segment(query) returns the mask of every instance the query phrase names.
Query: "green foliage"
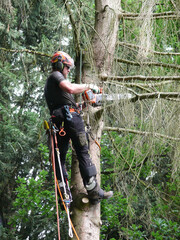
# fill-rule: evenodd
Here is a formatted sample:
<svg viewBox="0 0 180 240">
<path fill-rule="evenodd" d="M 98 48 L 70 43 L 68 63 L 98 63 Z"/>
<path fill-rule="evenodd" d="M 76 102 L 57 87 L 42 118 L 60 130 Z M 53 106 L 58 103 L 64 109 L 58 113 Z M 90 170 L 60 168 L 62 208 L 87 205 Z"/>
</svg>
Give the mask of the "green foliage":
<svg viewBox="0 0 180 240">
<path fill-rule="evenodd" d="M 121 226 L 121 219 L 125 217 L 127 212 L 127 200 L 122 195 L 115 193 L 112 200 L 107 201 L 103 201 L 101 206 L 102 212 L 102 217 L 101 215 L 102 220 L 101 235 L 101 239 L 106 239 L 107 235 L 109 240 L 110 239 L 113 237 L 116 237 L 113 239 L 118 239 L 118 233 Z M 108 190 L 108 188 L 104 189 L 107 190 Z"/>
<path fill-rule="evenodd" d="M 153 231 L 151 232 L 153 239 L 160 240 L 175 240 L 179 238 L 180 236 L 180 231 L 179 224 L 177 222 L 173 222 L 170 220 L 158 218 L 157 219 L 153 219 L 152 224 Z"/>
<path fill-rule="evenodd" d="M 130 228 L 121 227 L 123 228 L 121 228 L 123 232 L 123 233 L 127 239 L 134 240 L 143 240 L 147 239 L 144 237 L 146 237 L 145 233 L 141 230 L 142 226 L 141 225 L 137 226 L 134 223 L 131 227 L 130 225 Z"/>
<path fill-rule="evenodd" d="M 141 145 L 137 148 L 137 143 L 136 136 L 129 134 L 123 137 L 117 133 L 113 132 L 109 135 L 105 134 L 103 135 L 101 144 L 102 148 L 101 154 L 102 176 L 102 187 L 107 191 L 114 188 L 115 192 L 113 199 L 102 203 L 102 220 L 103 224 L 101 230 L 101 239 L 111 239 L 112 237 L 115 239 L 143 239 L 177 239 L 179 232 L 176 228 L 178 220 L 178 198 L 179 200 L 177 185 L 177 181 L 171 181 L 171 175 L 172 167 L 171 160 L 168 156 L 172 150 L 170 146 L 161 142 L 157 141 L 152 149 L 154 155 L 153 157 L 149 151 L 151 162 L 147 156 L 145 162 L 143 155 L 137 155 L 136 151 L 147 154 L 148 150 L 147 145 Z M 160 192 L 168 191 L 171 194 L 168 205 L 163 200 L 158 198 L 154 189 L 155 185 Z M 111 141 L 113 141 L 117 151 L 115 152 Z M 147 186 L 146 192 L 143 189 L 143 185 Z M 132 146 L 132 150 L 128 150 L 128 146 Z M 155 219 L 162 219 L 159 222 Z M 133 148 L 134 144 L 136 144 L 136 148 Z M 143 164 L 137 167 L 139 163 Z M 137 173 L 139 177 L 137 181 Z M 154 175 L 152 174 L 154 170 Z"/>
<path fill-rule="evenodd" d="M 4 1 L 0 1 L 0 46 L 6 48 L 7 51 L 0 50 L 0 207 L 0 224 L 2 220 L 4 228 L 0 227 L 0 238 L 4 240 L 11 239 L 23 240 L 27 238 L 35 239 L 53 239 L 56 235 L 57 228 L 56 223 L 53 183 L 45 132 L 42 128 L 42 121 L 49 117 L 43 94 L 45 80 L 50 69 L 50 58 L 39 55 L 18 52 L 10 52 L 9 50 L 23 50 L 27 49 L 51 55 L 56 49 L 63 49 L 74 56 L 77 51 L 73 36 L 74 30 L 71 26 L 64 5 L 64 1 L 48 0 L 29 1 L 21 0 Z M 179 184 L 178 171 L 178 161 L 175 163 L 175 155 L 178 148 L 173 142 L 158 138 L 125 133 L 112 132 L 111 134 L 104 134 L 101 140 L 102 149 L 101 154 L 102 186 L 105 190 L 114 189 L 114 197 L 107 201 L 102 201 L 102 218 L 101 239 L 137 239 L 178 239 L 180 234 L 178 226 L 179 198 L 178 188 Z M 167 102 L 146 100 L 141 103 L 137 103 L 128 111 L 123 111 L 127 107 L 124 102 L 112 107 L 105 120 L 106 124 L 113 126 L 128 128 L 144 131 L 160 132 L 164 134 L 171 134 L 178 125 L 178 106 Z M 160 51 L 178 52 L 180 47 L 179 36 L 179 19 L 158 18 L 153 20 L 151 36 L 153 40 L 151 50 Z M 91 42 L 94 31 L 95 1 L 67 1 L 73 10 L 72 15 L 75 19 L 81 48 L 85 51 L 92 49 Z M 144 59 L 139 59 L 140 67 L 122 63 L 116 66 L 116 72 L 112 71 L 114 75 L 138 75 L 167 76 L 179 74 L 178 69 L 158 66 L 148 67 L 142 63 Z M 128 20 L 122 17 L 119 27 L 119 41 L 139 45 L 139 37 L 143 23 L 138 20 Z M 156 86 L 144 87 L 141 82 L 132 91 L 143 92 L 150 91 L 178 91 L 178 84 L 174 83 Z M 144 60 L 150 63 L 154 61 L 178 65 L 180 60 L 179 56 L 157 55 L 150 53 Z M 140 13 L 144 3 L 149 1 L 122 0 L 121 8 L 123 12 Z M 137 61 L 138 48 L 124 46 L 118 46 L 117 56 L 133 61 Z M 173 1 L 156 1 L 152 13 L 159 13 L 175 11 Z M 69 151 L 67 157 L 67 167 L 70 173 L 71 151 Z M 119 83 L 114 85 L 112 92 L 116 90 Z M 65 233 L 67 229 L 65 223 L 62 228 Z M 61 222 L 66 218 L 61 214 Z M 132 119 L 134 110 L 135 119 Z M 72 76 L 79 73 L 73 72 Z M 63 239 L 67 239 L 64 233 Z"/>
<path fill-rule="evenodd" d="M 13 207 L 14 213 L 9 222 L 9 224 L 15 231 L 13 236 L 18 236 L 18 239 L 24 239 L 28 236 L 34 239 L 39 239 L 37 238 L 41 235 L 47 239 L 51 239 L 48 237 L 53 235 L 51 234 L 56 234 L 56 226 L 55 197 L 54 192 L 53 185 L 49 185 L 47 178 L 47 172 L 43 170 L 37 175 L 36 179 L 32 178 L 28 180 L 24 178 L 18 178 L 17 183 L 18 187 L 16 189 L 16 198 L 13 203 Z"/>
</svg>

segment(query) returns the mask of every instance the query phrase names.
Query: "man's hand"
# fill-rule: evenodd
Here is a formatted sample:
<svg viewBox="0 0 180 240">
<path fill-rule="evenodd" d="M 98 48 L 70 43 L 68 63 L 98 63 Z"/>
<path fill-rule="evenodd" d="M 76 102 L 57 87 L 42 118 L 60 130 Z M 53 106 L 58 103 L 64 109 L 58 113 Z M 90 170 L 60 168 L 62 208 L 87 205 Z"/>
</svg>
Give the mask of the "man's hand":
<svg viewBox="0 0 180 240">
<path fill-rule="evenodd" d="M 93 84 L 88 84 L 88 86 L 93 92 L 94 93 L 98 93 L 96 94 L 100 93 L 100 90 L 98 86 Z"/>
</svg>

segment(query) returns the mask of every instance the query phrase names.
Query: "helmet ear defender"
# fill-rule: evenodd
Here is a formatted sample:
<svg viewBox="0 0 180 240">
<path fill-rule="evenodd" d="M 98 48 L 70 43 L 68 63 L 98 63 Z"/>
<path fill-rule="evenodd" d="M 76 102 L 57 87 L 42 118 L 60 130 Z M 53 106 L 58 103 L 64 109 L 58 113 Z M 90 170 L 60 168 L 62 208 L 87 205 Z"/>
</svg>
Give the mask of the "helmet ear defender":
<svg viewBox="0 0 180 240">
<path fill-rule="evenodd" d="M 53 63 L 52 62 L 52 66 L 53 70 L 56 70 L 62 72 L 64 67 L 64 64 L 62 62 L 58 60 L 57 62 Z"/>
<path fill-rule="evenodd" d="M 57 66 L 57 70 L 61 72 L 62 72 L 64 67 L 63 63 L 59 60 L 58 59 Z"/>
</svg>

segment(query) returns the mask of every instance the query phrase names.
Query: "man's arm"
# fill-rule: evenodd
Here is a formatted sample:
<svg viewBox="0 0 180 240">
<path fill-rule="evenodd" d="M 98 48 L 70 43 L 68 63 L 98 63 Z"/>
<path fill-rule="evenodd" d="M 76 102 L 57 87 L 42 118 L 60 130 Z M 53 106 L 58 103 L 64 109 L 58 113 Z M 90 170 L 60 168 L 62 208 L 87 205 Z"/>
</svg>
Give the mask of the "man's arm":
<svg viewBox="0 0 180 240">
<path fill-rule="evenodd" d="M 90 89 L 91 89 L 91 88 L 90 84 L 78 84 L 72 83 L 67 80 L 64 80 L 60 82 L 59 87 L 63 89 L 63 91 L 67 92 L 71 94 L 77 94 L 82 93 L 87 90 Z"/>
</svg>

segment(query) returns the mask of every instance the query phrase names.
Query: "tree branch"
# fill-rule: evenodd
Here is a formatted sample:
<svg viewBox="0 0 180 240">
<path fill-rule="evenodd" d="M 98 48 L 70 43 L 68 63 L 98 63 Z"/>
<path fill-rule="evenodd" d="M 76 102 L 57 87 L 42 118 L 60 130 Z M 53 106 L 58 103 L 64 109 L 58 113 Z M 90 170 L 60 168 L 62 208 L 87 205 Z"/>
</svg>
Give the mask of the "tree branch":
<svg viewBox="0 0 180 240">
<path fill-rule="evenodd" d="M 180 141 L 180 138 L 177 138 L 173 137 L 158 133 L 154 132 L 141 131 L 137 130 L 129 129 L 114 127 L 104 127 L 103 131 L 110 131 L 123 132 L 127 132 L 131 133 L 136 134 L 147 136 L 150 135 L 154 137 L 159 137 L 164 138 L 170 140 L 176 141 Z"/>
<path fill-rule="evenodd" d="M 136 92 L 136 96 L 132 97 L 130 100 L 131 102 L 135 102 L 139 100 L 149 99 L 160 98 L 176 98 L 180 97 L 180 92 L 153 92 L 153 93 L 137 94 Z"/>
<path fill-rule="evenodd" d="M 152 186 L 148 185 L 142 180 L 141 180 L 135 171 L 130 164 L 126 159 L 127 158 L 124 158 L 120 151 L 115 144 L 112 138 L 109 133 L 108 133 L 111 140 L 112 144 L 116 150 L 122 158 L 124 161 L 129 167 L 129 171 L 133 172 L 132 173 L 141 184 L 145 186 L 145 187 L 150 189 L 155 192 L 157 190 Z M 167 202 L 167 201 L 166 199 L 161 197 L 163 200 Z"/>
<path fill-rule="evenodd" d="M 141 63 L 137 62 L 124 59 L 116 58 L 114 59 L 118 62 L 120 62 L 132 65 L 139 66 L 145 65 L 150 66 L 157 66 L 169 68 L 180 69 L 180 65 L 173 64 L 169 64 L 158 62 L 145 62 Z"/>
<path fill-rule="evenodd" d="M 135 80 L 148 81 L 157 81 L 161 80 L 165 81 L 169 80 L 180 81 L 180 76 L 144 76 L 140 75 L 126 76 L 112 76 L 102 75 L 102 74 L 98 76 L 100 77 L 102 81 L 110 80 L 125 81 Z"/>
<path fill-rule="evenodd" d="M 122 83 L 120 84 L 124 86 L 135 87 L 141 87 L 139 86 L 144 87 L 155 87 L 160 86 L 166 84 L 171 84 L 174 82 L 170 80 L 168 81 L 164 81 L 156 83 Z"/>
<path fill-rule="evenodd" d="M 167 55 L 172 56 L 170 55 L 180 56 L 180 53 L 170 52 L 162 52 L 154 51 L 150 50 L 150 52 L 154 53 L 152 54 L 161 55 Z M 121 45 L 125 47 L 127 46 L 133 48 L 138 48 L 143 49 L 142 46 L 137 45 L 135 44 L 124 42 L 118 42 L 117 44 Z"/>
<path fill-rule="evenodd" d="M 79 53 L 80 51 L 80 42 L 78 34 L 78 30 L 76 26 L 76 22 L 74 18 L 73 19 L 73 15 L 70 7 L 67 0 L 64 0 L 64 3 L 69 16 L 69 18 L 74 30 L 75 41 L 77 45 L 78 51 Z"/>
<path fill-rule="evenodd" d="M 30 54 L 43 56 L 48 57 L 52 57 L 52 55 L 48 54 L 35 51 L 27 49 L 8 49 L 0 47 L 0 50 L 8 52 L 17 53 L 21 53 L 25 52 Z"/>
<path fill-rule="evenodd" d="M 126 168 L 121 169 L 123 168 L 118 168 L 115 170 L 116 169 L 110 170 L 101 171 L 101 174 L 107 175 L 108 174 L 115 174 L 113 173 L 118 174 L 119 171 L 129 171 L 130 169 L 130 167 L 126 167 Z M 138 164 L 135 166 L 131 166 L 131 169 L 135 169 L 142 166 L 143 165 L 147 162 L 148 158 L 149 157 L 145 157 L 142 162 Z"/>
<path fill-rule="evenodd" d="M 152 14 L 151 18 L 157 19 L 164 18 L 180 18 L 180 14 L 179 16 L 178 12 L 172 11 L 168 11 L 170 12 L 154 13 Z M 128 13 L 124 12 L 126 13 L 122 13 L 118 16 L 120 17 L 124 17 L 125 19 L 132 20 L 141 19 L 143 20 L 146 15 L 139 15 L 139 13 Z"/>
<path fill-rule="evenodd" d="M 120 83 L 119 85 L 121 86 L 134 87 L 138 88 L 147 92 L 152 92 L 152 90 L 146 88 L 148 88 L 157 87 L 163 85 L 171 84 L 174 82 L 172 81 L 168 80 L 170 81 L 164 81 L 156 83 Z M 111 82 L 110 82 L 111 84 L 113 83 Z"/>
<path fill-rule="evenodd" d="M 110 174 L 119 174 L 119 171 L 129 171 L 130 169 L 129 167 L 124 168 L 126 167 L 123 168 L 122 170 L 122 168 L 118 168 L 110 170 L 101 171 L 101 174 L 107 175 Z M 149 158 L 148 156 L 144 158 L 142 162 L 141 162 L 135 166 L 131 166 L 131 170 L 132 169 L 134 169 L 140 167 L 146 163 L 148 161 L 150 157 Z M 153 159 L 159 157 L 159 158 L 162 157 L 167 157 L 167 155 L 161 154 L 162 155 L 157 155 L 151 156 Z"/>
</svg>

